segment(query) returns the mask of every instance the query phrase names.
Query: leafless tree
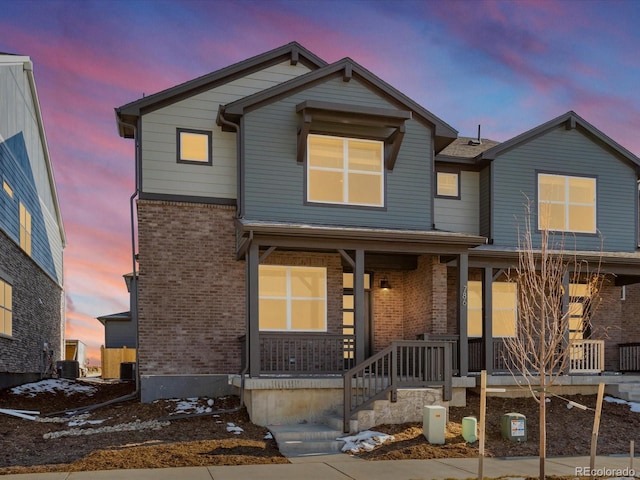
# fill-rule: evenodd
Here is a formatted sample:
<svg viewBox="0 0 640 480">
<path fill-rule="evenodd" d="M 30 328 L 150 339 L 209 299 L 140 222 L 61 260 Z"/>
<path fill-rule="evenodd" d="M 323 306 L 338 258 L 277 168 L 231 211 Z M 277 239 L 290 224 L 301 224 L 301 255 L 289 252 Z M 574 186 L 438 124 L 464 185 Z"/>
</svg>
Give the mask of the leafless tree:
<svg viewBox="0 0 640 480">
<path fill-rule="evenodd" d="M 592 264 L 580 259 L 575 248 L 570 251 L 565 248 L 566 235 L 542 229 L 539 236 L 533 234 L 530 203 L 526 209 L 524 229 L 519 232 L 519 259 L 515 274 L 510 275 L 510 280 L 517 283 L 517 312 L 516 335 L 505 339 L 505 361 L 514 377 L 523 388 L 528 388 L 532 396 L 539 403 L 540 479 L 545 479 L 546 441 L 546 398 L 550 388 L 556 384 L 560 376 L 568 373 L 573 367 L 582 365 L 592 350 L 586 349 L 581 336 L 570 332 L 576 329 L 576 316 L 569 306 L 570 294 L 567 290 L 570 283 L 586 283 L 583 293 L 589 295 L 584 304 L 589 306 L 582 314 L 582 321 L 587 322 L 597 306 L 601 284 L 600 265 L 600 255 L 595 256 L 599 259 Z"/>
</svg>

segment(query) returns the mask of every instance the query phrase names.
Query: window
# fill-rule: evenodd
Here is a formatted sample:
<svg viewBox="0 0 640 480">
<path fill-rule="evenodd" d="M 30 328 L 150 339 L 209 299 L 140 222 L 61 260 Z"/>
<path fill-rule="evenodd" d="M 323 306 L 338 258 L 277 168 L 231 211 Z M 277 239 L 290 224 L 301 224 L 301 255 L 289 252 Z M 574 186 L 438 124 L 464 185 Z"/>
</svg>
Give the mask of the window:
<svg viewBox="0 0 640 480">
<path fill-rule="evenodd" d="M 550 230 L 583 233 L 596 233 L 596 178 L 542 174 L 538 174 L 538 229 L 543 230 Z"/>
<path fill-rule="evenodd" d="M 29 255 L 31 255 L 32 245 L 31 214 L 21 202 L 20 205 L 20 247 Z"/>
<path fill-rule="evenodd" d="M 460 178 L 459 173 L 455 172 L 446 172 L 438 171 L 436 174 L 436 196 L 443 197 L 460 198 L 460 190 L 459 186 Z"/>
<path fill-rule="evenodd" d="M 12 334 L 12 286 L 8 283 L 1 279 L 0 280 L 0 334 L 11 336 Z"/>
<path fill-rule="evenodd" d="M 183 129 L 177 129 L 177 159 L 178 163 L 202 164 L 208 165 L 212 165 L 212 158 L 211 154 L 212 148 L 212 132 Z"/>
<path fill-rule="evenodd" d="M 384 200 L 383 183 L 383 142 L 377 141 L 310 134 L 308 137 L 307 200 L 311 202 L 371 206 L 383 206 Z"/>
<path fill-rule="evenodd" d="M 517 287 L 515 283 L 509 282 L 492 282 L 492 332 L 494 338 L 503 337 L 513 337 L 516 333 L 517 305 Z M 472 338 L 482 337 L 483 332 L 482 281 L 468 281 L 468 336 Z"/>
<path fill-rule="evenodd" d="M 326 331 L 326 269 L 319 267 L 295 267 L 271 265 L 259 265 L 259 326 L 261 331 Z"/>
<path fill-rule="evenodd" d="M 6 180 L 3 180 L 3 188 L 9 197 L 13 198 L 13 190 Z"/>
</svg>

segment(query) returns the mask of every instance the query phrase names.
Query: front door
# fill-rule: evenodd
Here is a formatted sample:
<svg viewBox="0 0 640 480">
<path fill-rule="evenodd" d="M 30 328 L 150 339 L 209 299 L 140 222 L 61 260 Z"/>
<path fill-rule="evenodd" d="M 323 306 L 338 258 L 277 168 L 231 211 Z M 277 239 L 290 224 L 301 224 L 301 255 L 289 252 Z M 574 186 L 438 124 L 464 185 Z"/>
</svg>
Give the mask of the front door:
<svg viewBox="0 0 640 480">
<path fill-rule="evenodd" d="M 343 335 L 354 336 L 354 304 L 353 277 L 353 273 L 343 273 L 343 301 L 342 305 L 343 319 Z M 368 358 L 372 353 L 373 336 L 372 319 L 370 313 L 370 274 L 365 274 L 364 282 L 365 290 L 365 295 L 364 302 L 365 310 L 364 314 L 365 318 L 365 357 Z M 345 340 L 344 356 L 345 362 L 349 367 L 353 366 L 353 361 L 355 357 L 355 345 L 353 340 Z"/>
</svg>

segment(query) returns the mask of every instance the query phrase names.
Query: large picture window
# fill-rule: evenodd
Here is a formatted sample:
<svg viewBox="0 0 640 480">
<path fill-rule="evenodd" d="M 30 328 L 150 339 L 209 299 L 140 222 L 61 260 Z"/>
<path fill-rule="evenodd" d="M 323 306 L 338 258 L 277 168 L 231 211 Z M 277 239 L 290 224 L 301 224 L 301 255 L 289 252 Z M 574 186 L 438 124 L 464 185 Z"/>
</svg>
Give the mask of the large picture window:
<svg viewBox="0 0 640 480">
<path fill-rule="evenodd" d="M 12 286 L 8 283 L 1 279 L 0 280 L 0 334 L 11 336 L 12 334 Z"/>
<path fill-rule="evenodd" d="M 582 233 L 596 233 L 596 178 L 543 174 L 538 174 L 538 229 L 543 230 L 549 230 Z"/>
<path fill-rule="evenodd" d="M 515 283 L 511 282 L 492 282 L 492 332 L 494 338 L 507 337 L 512 337 L 516 335 L 517 306 L 517 287 Z M 468 320 L 468 337 L 473 338 L 482 337 L 483 331 L 482 321 L 483 317 L 482 286 L 482 281 L 468 281 L 468 304 L 467 308 Z"/>
<path fill-rule="evenodd" d="M 369 140 L 310 134 L 308 138 L 307 185 L 307 201 L 312 202 L 338 204 L 372 206 L 383 206 L 384 200 L 383 142 Z"/>
<path fill-rule="evenodd" d="M 301 267 L 270 265 L 259 265 L 259 326 L 261 331 L 282 331 L 323 332 L 327 330 L 326 314 L 326 269 L 319 267 Z"/>
</svg>

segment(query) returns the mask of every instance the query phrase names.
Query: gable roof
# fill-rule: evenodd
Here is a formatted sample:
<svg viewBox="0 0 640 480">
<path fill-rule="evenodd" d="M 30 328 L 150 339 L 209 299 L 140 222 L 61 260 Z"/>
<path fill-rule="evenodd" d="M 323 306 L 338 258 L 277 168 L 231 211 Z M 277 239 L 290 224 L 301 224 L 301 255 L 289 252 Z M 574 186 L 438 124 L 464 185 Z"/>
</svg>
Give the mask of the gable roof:
<svg viewBox="0 0 640 480">
<path fill-rule="evenodd" d="M 514 148 L 530 141 L 554 129 L 564 125 L 567 130 L 575 129 L 579 129 L 588 136 L 605 147 L 624 160 L 632 164 L 638 169 L 640 169 L 640 158 L 619 144 L 585 120 L 573 111 L 570 111 L 523 133 L 511 139 L 497 145 L 481 153 L 476 157 L 476 161 L 489 160 L 493 160 L 498 156 Z"/>
<path fill-rule="evenodd" d="M 348 82 L 355 75 L 370 87 L 380 92 L 394 102 L 403 106 L 414 112 L 418 118 L 434 127 L 436 140 L 435 142 L 436 152 L 442 150 L 456 138 L 458 133 L 455 129 L 414 101 L 351 59 L 347 57 L 318 69 L 233 102 L 226 105 L 223 112 L 225 117 L 232 118 L 241 116 L 247 111 L 272 102 L 306 88 L 315 83 L 320 83 L 330 78 L 341 76 Z"/>
<path fill-rule="evenodd" d="M 22 64 L 28 83 L 33 103 L 33 107 L 38 128 L 38 134 L 42 145 L 43 155 L 45 165 L 53 203 L 59 233 L 62 247 L 66 247 L 66 238 L 59 201 L 50 154 L 46 137 L 43 119 L 33 71 L 33 64 L 29 56 L 10 54 L 3 54 L 0 54 L 0 66 L 9 66 Z"/>
<path fill-rule="evenodd" d="M 285 45 L 197 78 L 129 103 L 115 109 L 119 135 L 126 138 L 133 138 L 133 127 L 126 124 L 134 125 L 138 117 L 143 113 L 149 112 L 180 100 L 213 88 L 267 67 L 289 60 L 293 66 L 299 62 L 312 69 L 316 69 L 326 65 L 326 62 L 296 42 L 292 42 Z"/>
</svg>

